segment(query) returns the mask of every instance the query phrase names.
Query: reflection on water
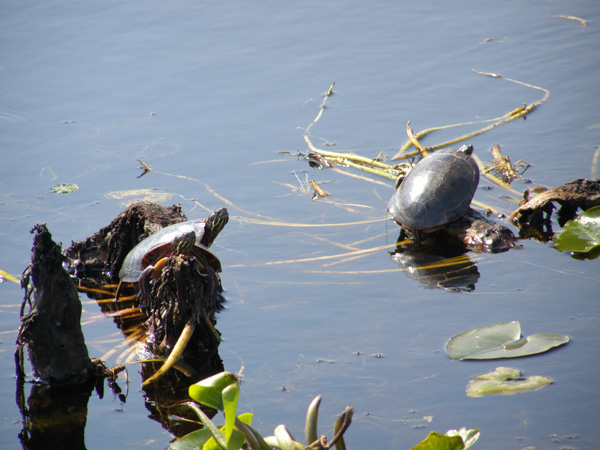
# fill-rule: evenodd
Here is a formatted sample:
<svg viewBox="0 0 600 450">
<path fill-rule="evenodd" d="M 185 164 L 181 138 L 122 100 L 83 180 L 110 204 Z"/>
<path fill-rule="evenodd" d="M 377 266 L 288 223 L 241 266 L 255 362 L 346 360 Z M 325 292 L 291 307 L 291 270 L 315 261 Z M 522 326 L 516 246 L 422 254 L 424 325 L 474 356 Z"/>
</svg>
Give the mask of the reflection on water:
<svg viewBox="0 0 600 450">
<path fill-rule="evenodd" d="M 407 251 L 399 250 L 392 254 L 392 258 L 403 270 L 408 277 L 418 282 L 424 288 L 439 288 L 451 291 L 462 291 L 469 292 L 474 290 L 480 275 L 476 265 L 464 251 L 448 249 L 450 250 L 438 249 L 436 253 L 430 253 L 425 248 L 418 251 Z M 436 251 L 435 248 L 429 251 Z"/>
</svg>

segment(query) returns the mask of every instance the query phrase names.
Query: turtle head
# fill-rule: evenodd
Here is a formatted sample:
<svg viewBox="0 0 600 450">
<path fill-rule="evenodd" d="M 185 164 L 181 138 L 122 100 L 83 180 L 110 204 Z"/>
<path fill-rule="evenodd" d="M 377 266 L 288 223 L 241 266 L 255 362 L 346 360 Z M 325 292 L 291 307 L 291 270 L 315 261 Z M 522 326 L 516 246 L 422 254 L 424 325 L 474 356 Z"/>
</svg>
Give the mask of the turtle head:
<svg viewBox="0 0 600 450">
<path fill-rule="evenodd" d="M 217 236 L 223 229 L 228 222 L 229 218 L 228 211 L 226 208 L 221 208 L 210 215 L 206 221 L 205 229 L 205 233 L 201 242 L 208 247 L 213 243 Z"/>
<path fill-rule="evenodd" d="M 180 254 L 189 252 L 194 246 L 196 242 L 196 234 L 192 229 L 192 231 L 180 235 L 174 238 L 171 244 L 175 254 Z"/>
<path fill-rule="evenodd" d="M 472 145 L 462 145 L 457 151 L 465 154 L 468 156 L 469 156 L 473 153 L 474 149 Z"/>
</svg>

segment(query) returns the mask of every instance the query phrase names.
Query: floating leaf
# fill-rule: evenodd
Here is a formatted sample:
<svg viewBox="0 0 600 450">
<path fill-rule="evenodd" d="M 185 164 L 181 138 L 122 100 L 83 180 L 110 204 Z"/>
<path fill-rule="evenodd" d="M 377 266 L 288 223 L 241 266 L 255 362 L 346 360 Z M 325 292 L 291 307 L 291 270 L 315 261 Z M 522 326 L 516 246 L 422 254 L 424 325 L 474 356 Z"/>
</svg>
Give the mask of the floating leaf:
<svg viewBox="0 0 600 450">
<path fill-rule="evenodd" d="M 522 339 L 520 324 L 517 320 L 511 322 L 485 326 L 466 331 L 455 336 L 446 344 L 446 349 L 451 358 L 456 360 L 473 359 L 494 359 L 520 357 L 541 353 L 569 342 L 570 338 L 566 335 L 551 333 L 537 333 Z"/>
<path fill-rule="evenodd" d="M 553 238 L 556 250 L 563 251 L 585 253 L 590 252 L 594 249 L 600 247 L 600 206 L 591 208 L 579 215 L 576 219 L 568 221 L 561 232 L 555 235 Z"/>
<path fill-rule="evenodd" d="M 467 385 L 466 392 L 468 397 L 481 397 L 487 395 L 511 395 L 523 392 L 537 390 L 553 382 L 550 378 L 543 376 L 532 376 L 525 378 L 521 378 L 521 370 L 507 367 L 498 367 L 491 372 L 484 374 L 474 376 Z"/>
<path fill-rule="evenodd" d="M 60 184 L 58 185 L 53 186 L 50 188 L 54 193 L 61 194 L 66 194 L 78 191 L 79 187 L 75 184 Z"/>
<path fill-rule="evenodd" d="M 423 441 L 410 449 L 411 450 L 461 450 L 465 448 L 462 437 L 458 435 L 450 436 L 431 431 L 427 438 Z"/>
</svg>

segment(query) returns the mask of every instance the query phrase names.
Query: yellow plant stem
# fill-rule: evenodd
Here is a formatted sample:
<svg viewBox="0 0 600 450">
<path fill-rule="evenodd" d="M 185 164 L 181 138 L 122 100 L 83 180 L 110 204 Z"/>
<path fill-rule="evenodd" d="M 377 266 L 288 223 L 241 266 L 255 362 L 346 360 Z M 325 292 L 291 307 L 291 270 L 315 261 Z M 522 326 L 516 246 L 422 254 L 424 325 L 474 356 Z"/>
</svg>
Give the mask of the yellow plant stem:
<svg viewBox="0 0 600 450">
<path fill-rule="evenodd" d="M 162 377 L 175 363 L 182 355 L 194 332 L 196 325 L 195 321 L 189 320 L 185 326 L 177 342 L 173 348 L 167 359 L 157 372 L 143 382 L 141 386 L 147 386 Z"/>
</svg>

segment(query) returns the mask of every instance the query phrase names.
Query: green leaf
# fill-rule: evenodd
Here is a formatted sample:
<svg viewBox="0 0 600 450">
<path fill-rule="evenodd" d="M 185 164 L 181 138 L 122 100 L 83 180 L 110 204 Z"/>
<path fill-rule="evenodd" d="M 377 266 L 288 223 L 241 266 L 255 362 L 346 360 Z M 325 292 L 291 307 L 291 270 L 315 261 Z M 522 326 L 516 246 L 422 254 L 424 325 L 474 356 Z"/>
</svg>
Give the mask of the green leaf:
<svg viewBox="0 0 600 450">
<path fill-rule="evenodd" d="M 223 410 L 225 418 L 225 424 L 222 430 L 226 437 L 228 444 L 228 448 L 230 445 L 230 439 L 235 428 L 235 421 L 237 414 L 237 404 L 239 393 L 239 385 L 237 382 L 229 385 L 222 392 L 222 398 L 224 406 Z"/>
<path fill-rule="evenodd" d="M 491 372 L 484 374 L 474 376 L 467 385 L 466 392 L 468 397 L 480 397 L 488 395 L 511 395 L 523 392 L 539 389 L 553 382 L 550 378 L 542 376 L 532 376 L 525 378 L 521 378 L 521 371 L 514 368 L 502 367 L 498 367 Z"/>
<path fill-rule="evenodd" d="M 205 428 L 190 433 L 175 441 L 170 445 L 169 450 L 197 450 L 203 447 L 208 440 L 212 437 L 211 431 Z"/>
<path fill-rule="evenodd" d="M 553 240 L 556 250 L 563 251 L 585 253 L 590 252 L 595 248 L 600 247 L 600 206 L 591 208 L 579 215 L 576 219 L 568 221 L 561 232 L 554 235 Z"/>
<path fill-rule="evenodd" d="M 173 442 L 169 448 L 169 450 L 197 450 L 201 448 L 214 448 L 219 449 L 221 448 L 214 439 L 210 430 L 205 428 L 190 433 Z M 244 434 L 236 430 L 235 429 L 228 444 L 228 447 L 236 450 L 242 447 L 245 441 Z M 250 413 L 243 413 L 237 419 L 245 424 L 250 425 L 252 421 L 253 415 Z M 207 445 L 207 442 L 212 439 L 212 443 Z M 223 427 L 221 427 L 221 431 L 223 431 Z"/>
<path fill-rule="evenodd" d="M 305 438 L 308 445 L 312 444 L 312 443 L 318 439 L 318 433 L 317 429 L 318 423 L 318 417 L 319 407 L 322 399 L 321 395 L 316 396 L 308 407 L 305 426 Z"/>
<path fill-rule="evenodd" d="M 485 326 L 466 331 L 451 338 L 446 347 L 448 353 L 453 360 L 476 359 L 495 359 L 521 357 L 541 353 L 569 342 L 570 338 L 566 335 L 553 333 L 537 333 L 525 338 L 521 338 L 521 329 L 518 321 Z"/>
<path fill-rule="evenodd" d="M 464 449 L 468 449 L 470 447 L 479 439 L 480 433 L 478 429 L 467 429 L 464 427 L 458 430 L 448 430 L 445 434 L 448 436 L 453 436 L 457 435 L 461 437 L 463 441 L 464 445 Z"/>
<path fill-rule="evenodd" d="M 222 394 L 223 390 L 228 386 L 234 383 L 238 384 L 238 380 L 235 374 L 228 372 L 222 372 L 220 373 L 194 384 L 189 387 L 189 394 L 191 398 L 197 402 L 215 409 L 220 410 L 224 409 Z"/>
<path fill-rule="evenodd" d="M 217 441 L 218 447 L 222 449 L 227 450 L 227 443 L 224 434 L 220 430 L 200 408 L 194 404 L 188 401 L 187 405 L 194 410 L 206 428 L 211 432 L 212 438 L 205 443 L 203 448 L 207 447 L 213 438 Z"/>
<path fill-rule="evenodd" d="M 461 450 L 465 448 L 463 441 L 460 435 L 449 436 L 440 434 L 434 431 L 431 431 L 427 438 L 423 441 L 410 449 L 411 450 Z"/>
<path fill-rule="evenodd" d="M 263 438 L 259 432 L 253 428 L 250 424 L 243 423 L 237 419 L 236 424 L 236 428 L 244 433 L 246 440 L 248 444 L 252 450 L 272 450 L 273 447 L 277 445 L 275 436 L 271 436 L 275 443 L 272 445 L 267 444 L 267 438 Z"/>
<path fill-rule="evenodd" d="M 242 430 L 234 429 L 227 441 L 228 445 L 228 448 L 237 450 L 241 448 L 246 441 L 245 436 Z M 245 413 L 238 416 L 238 420 L 245 424 L 249 425 L 251 424 L 253 415 L 250 413 Z"/>
<path fill-rule="evenodd" d="M 53 186 L 50 188 L 54 193 L 61 194 L 66 194 L 78 191 L 79 187 L 75 184 L 60 184 L 58 185 Z"/>
<path fill-rule="evenodd" d="M 283 425 L 279 425 L 275 428 L 274 433 L 275 437 L 278 443 L 278 447 L 282 450 L 305 450 L 305 446 L 296 441 L 287 428 Z"/>
</svg>

